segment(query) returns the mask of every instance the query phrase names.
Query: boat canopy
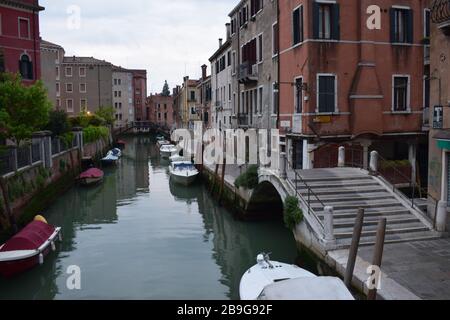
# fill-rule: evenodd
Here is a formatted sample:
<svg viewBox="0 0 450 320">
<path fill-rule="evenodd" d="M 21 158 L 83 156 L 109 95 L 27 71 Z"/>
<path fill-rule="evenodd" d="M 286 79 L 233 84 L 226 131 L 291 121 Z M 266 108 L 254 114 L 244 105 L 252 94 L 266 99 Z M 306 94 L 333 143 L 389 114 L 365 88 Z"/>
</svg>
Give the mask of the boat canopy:
<svg viewBox="0 0 450 320">
<path fill-rule="evenodd" d="M 81 179 L 86 178 L 99 178 L 103 176 L 104 174 L 102 170 L 96 168 L 92 168 L 82 173 L 80 176 Z"/>
<path fill-rule="evenodd" d="M 49 239 L 51 235 L 55 232 L 55 228 L 50 225 L 40 221 L 34 221 L 29 224 L 22 230 L 8 241 L 2 248 L 1 246 L 0 252 L 18 251 L 25 250 L 35 250 L 39 248 L 42 244 Z"/>
<path fill-rule="evenodd" d="M 193 164 L 188 162 L 176 162 L 178 163 L 173 163 L 173 166 L 175 170 L 193 170 L 195 168 Z"/>
</svg>

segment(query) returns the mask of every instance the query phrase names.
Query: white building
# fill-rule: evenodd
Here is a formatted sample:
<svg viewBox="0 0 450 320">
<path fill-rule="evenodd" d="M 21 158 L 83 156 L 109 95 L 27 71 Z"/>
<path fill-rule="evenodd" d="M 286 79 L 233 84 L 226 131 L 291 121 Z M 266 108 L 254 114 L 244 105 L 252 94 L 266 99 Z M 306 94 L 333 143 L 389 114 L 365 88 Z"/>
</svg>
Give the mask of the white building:
<svg viewBox="0 0 450 320">
<path fill-rule="evenodd" d="M 219 48 L 209 60 L 211 63 L 211 89 L 212 93 L 211 112 L 211 126 L 214 128 L 218 128 L 222 130 L 231 129 L 232 127 L 232 116 L 235 114 L 233 110 L 232 73 L 231 40 L 230 42 L 229 37 L 227 34 L 227 40 L 224 44 L 220 38 L 219 41 Z"/>
<path fill-rule="evenodd" d="M 134 121 L 133 87 L 133 73 L 126 69 L 118 67 L 114 67 L 113 70 L 112 92 L 113 106 L 115 110 L 116 124 L 115 122 L 116 127 L 124 127 L 129 123 Z"/>
</svg>

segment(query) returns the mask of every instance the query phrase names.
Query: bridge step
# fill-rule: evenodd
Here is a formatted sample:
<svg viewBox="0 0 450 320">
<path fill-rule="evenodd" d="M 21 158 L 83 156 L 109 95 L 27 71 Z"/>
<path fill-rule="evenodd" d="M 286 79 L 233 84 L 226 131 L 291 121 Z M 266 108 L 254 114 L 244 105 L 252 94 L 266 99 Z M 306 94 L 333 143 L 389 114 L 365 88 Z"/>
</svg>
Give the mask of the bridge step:
<svg viewBox="0 0 450 320">
<path fill-rule="evenodd" d="M 367 187 L 363 189 L 358 189 L 357 187 L 353 188 L 343 187 L 329 188 L 325 189 L 325 188 L 317 190 L 314 188 L 313 190 L 316 195 L 335 195 L 358 194 L 369 194 L 373 193 L 382 192 L 389 194 L 384 188 L 377 186 L 373 186 L 375 187 Z M 309 190 L 304 187 L 302 188 L 298 188 L 299 192 L 303 195 L 307 195 Z"/>
<path fill-rule="evenodd" d="M 336 202 L 326 202 L 325 205 L 328 206 L 332 206 L 336 210 L 357 210 L 360 208 L 368 209 L 371 208 L 396 207 L 403 208 L 402 204 L 396 201 L 390 199 L 385 200 L 358 201 Z M 315 211 L 319 211 L 323 210 L 322 205 L 316 203 L 312 203 L 311 208 Z"/>
<path fill-rule="evenodd" d="M 419 224 L 412 224 L 409 227 L 409 224 L 405 224 L 405 226 L 402 225 L 397 228 L 386 228 L 386 234 L 388 235 L 397 234 L 395 235 L 401 234 L 405 234 L 418 232 L 422 232 L 431 231 L 426 227 Z M 348 228 L 344 230 L 336 230 L 335 235 L 336 239 L 352 238 L 353 234 L 353 229 Z M 377 226 L 365 226 L 361 236 L 364 237 L 376 236 L 377 230 Z"/>
<path fill-rule="evenodd" d="M 386 211 L 381 208 L 374 210 L 365 210 L 365 219 L 376 217 L 389 217 L 396 216 L 409 215 L 413 216 L 409 211 L 402 208 L 396 207 L 391 208 L 386 208 Z M 334 219 L 355 219 L 357 215 L 357 211 L 340 210 L 335 210 L 333 214 Z M 321 218 L 323 218 L 323 210 L 316 213 Z"/>
<path fill-rule="evenodd" d="M 403 216 L 387 217 L 387 225 L 389 226 L 402 224 L 415 223 L 420 223 L 420 219 L 417 218 L 411 215 L 405 215 Z M 334 223 L 335 231 L 344 228 L 354 228 L 355 223 L 355 219 L 342 219 L 336 220 L 335 218 Z M 377 226 L 382 217 L 375 219 L 364 219 L 364 226 Z"/>
<path fill-rule="evenodd" d="M 353 201 L 363 201 L 386 200 L 391 200 L 396 198 L 394 196 L 386 192 L 377 192 L 379 193 L 363 194 L 358 194 L 358 193 L 347 195 L 341 195 L 331 194 L 324 196 L 320 196 L 319 199 L 312 196 L 310 203 L 319 203 L 319 200 L 323 202 L 326 206 L 329 203 L 339 203 Z"/>
<path fill-rule="evenodd" d="M 339 181 L 323 181 L 321 180 L 313 183 L 307 182 L 308 186 L 314 189 L 322 189 L 345 188 L 350 188 L 350 189 L 354 188 L 356 189 L 364 187 L 364 188 L 373 187 L 380 187 L 379 183 L 373 180 L 361 180 Z M 297 188 L 306 188 L 305 184 L 301 181 L 297 180 Z"/>
<path fill-rule="evenodd" d="M 307 182 L 308 184 L 316 182 L 322 183 L 325 182 L 332 182 L 353 181 L 351 182 L 360 181 L 369 181 L 372 179 L 367 177 L 369 176 L 360 175 L 356 175 L 354 176 L 344 176 L 346 177 L 333 176 L 323 177 L 317 176 L 313 178 L 306 178 L 302 177 L 302 180 L 300 179 L 295 179 L 294 181 L 300 182 L 303 180 Z"/>
</svg>

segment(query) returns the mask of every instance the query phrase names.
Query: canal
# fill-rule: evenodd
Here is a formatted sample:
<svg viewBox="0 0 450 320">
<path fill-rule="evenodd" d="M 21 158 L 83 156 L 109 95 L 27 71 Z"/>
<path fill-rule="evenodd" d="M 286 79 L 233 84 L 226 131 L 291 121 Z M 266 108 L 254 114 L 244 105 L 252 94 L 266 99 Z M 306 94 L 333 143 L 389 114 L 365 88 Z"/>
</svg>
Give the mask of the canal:
<svg viewBox="0 0 450 320">
<path fill-rule="evenodd" d="M 43 215 L 53 224 L 62 227 L 64 240 L 58 251 L 49 255 L 43 265 L 13 279 L 0 279 L 0 299 L 213 299 L 239 299 L 239 278 L 255 261 L 257 254 L 261 252 L 271 252 L 274 260 L 292 263 L 297 261 L 297 249 L 293 236 L 283 225 L 281 219 L 258 222 L 243 222 L 234 218 L 232 213 L 218 206 L 201 181 L 188 188 L 171 184 L 168 169 L 168 162 L 161 160 L 153 139 L 148 137 L 141 136 L 128 138 L 126 149 L 118 167 L 106 170 L 104 183 L 96 187 L 86 189 L 75 186 L 61 197 Z M 81 269 L 81 290 L 68 290 L 66 283 L 69 276 L 67 267 L 76 265 Z"/>
</svg>

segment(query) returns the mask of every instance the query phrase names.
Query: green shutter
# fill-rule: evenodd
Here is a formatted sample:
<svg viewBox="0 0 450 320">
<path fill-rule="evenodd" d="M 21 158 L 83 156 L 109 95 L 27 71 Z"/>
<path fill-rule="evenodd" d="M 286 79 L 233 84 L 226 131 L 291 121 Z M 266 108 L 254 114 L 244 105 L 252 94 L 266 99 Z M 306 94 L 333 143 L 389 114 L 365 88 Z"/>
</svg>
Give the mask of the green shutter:
<svg viewBox="0 0 450 320">
<path fill-rule="evenodd" d="M 336 40 L 340 40 L 340 9 L 339 4 L 334 4 L 332 7 L 332 39 Z"/>
</svg>

